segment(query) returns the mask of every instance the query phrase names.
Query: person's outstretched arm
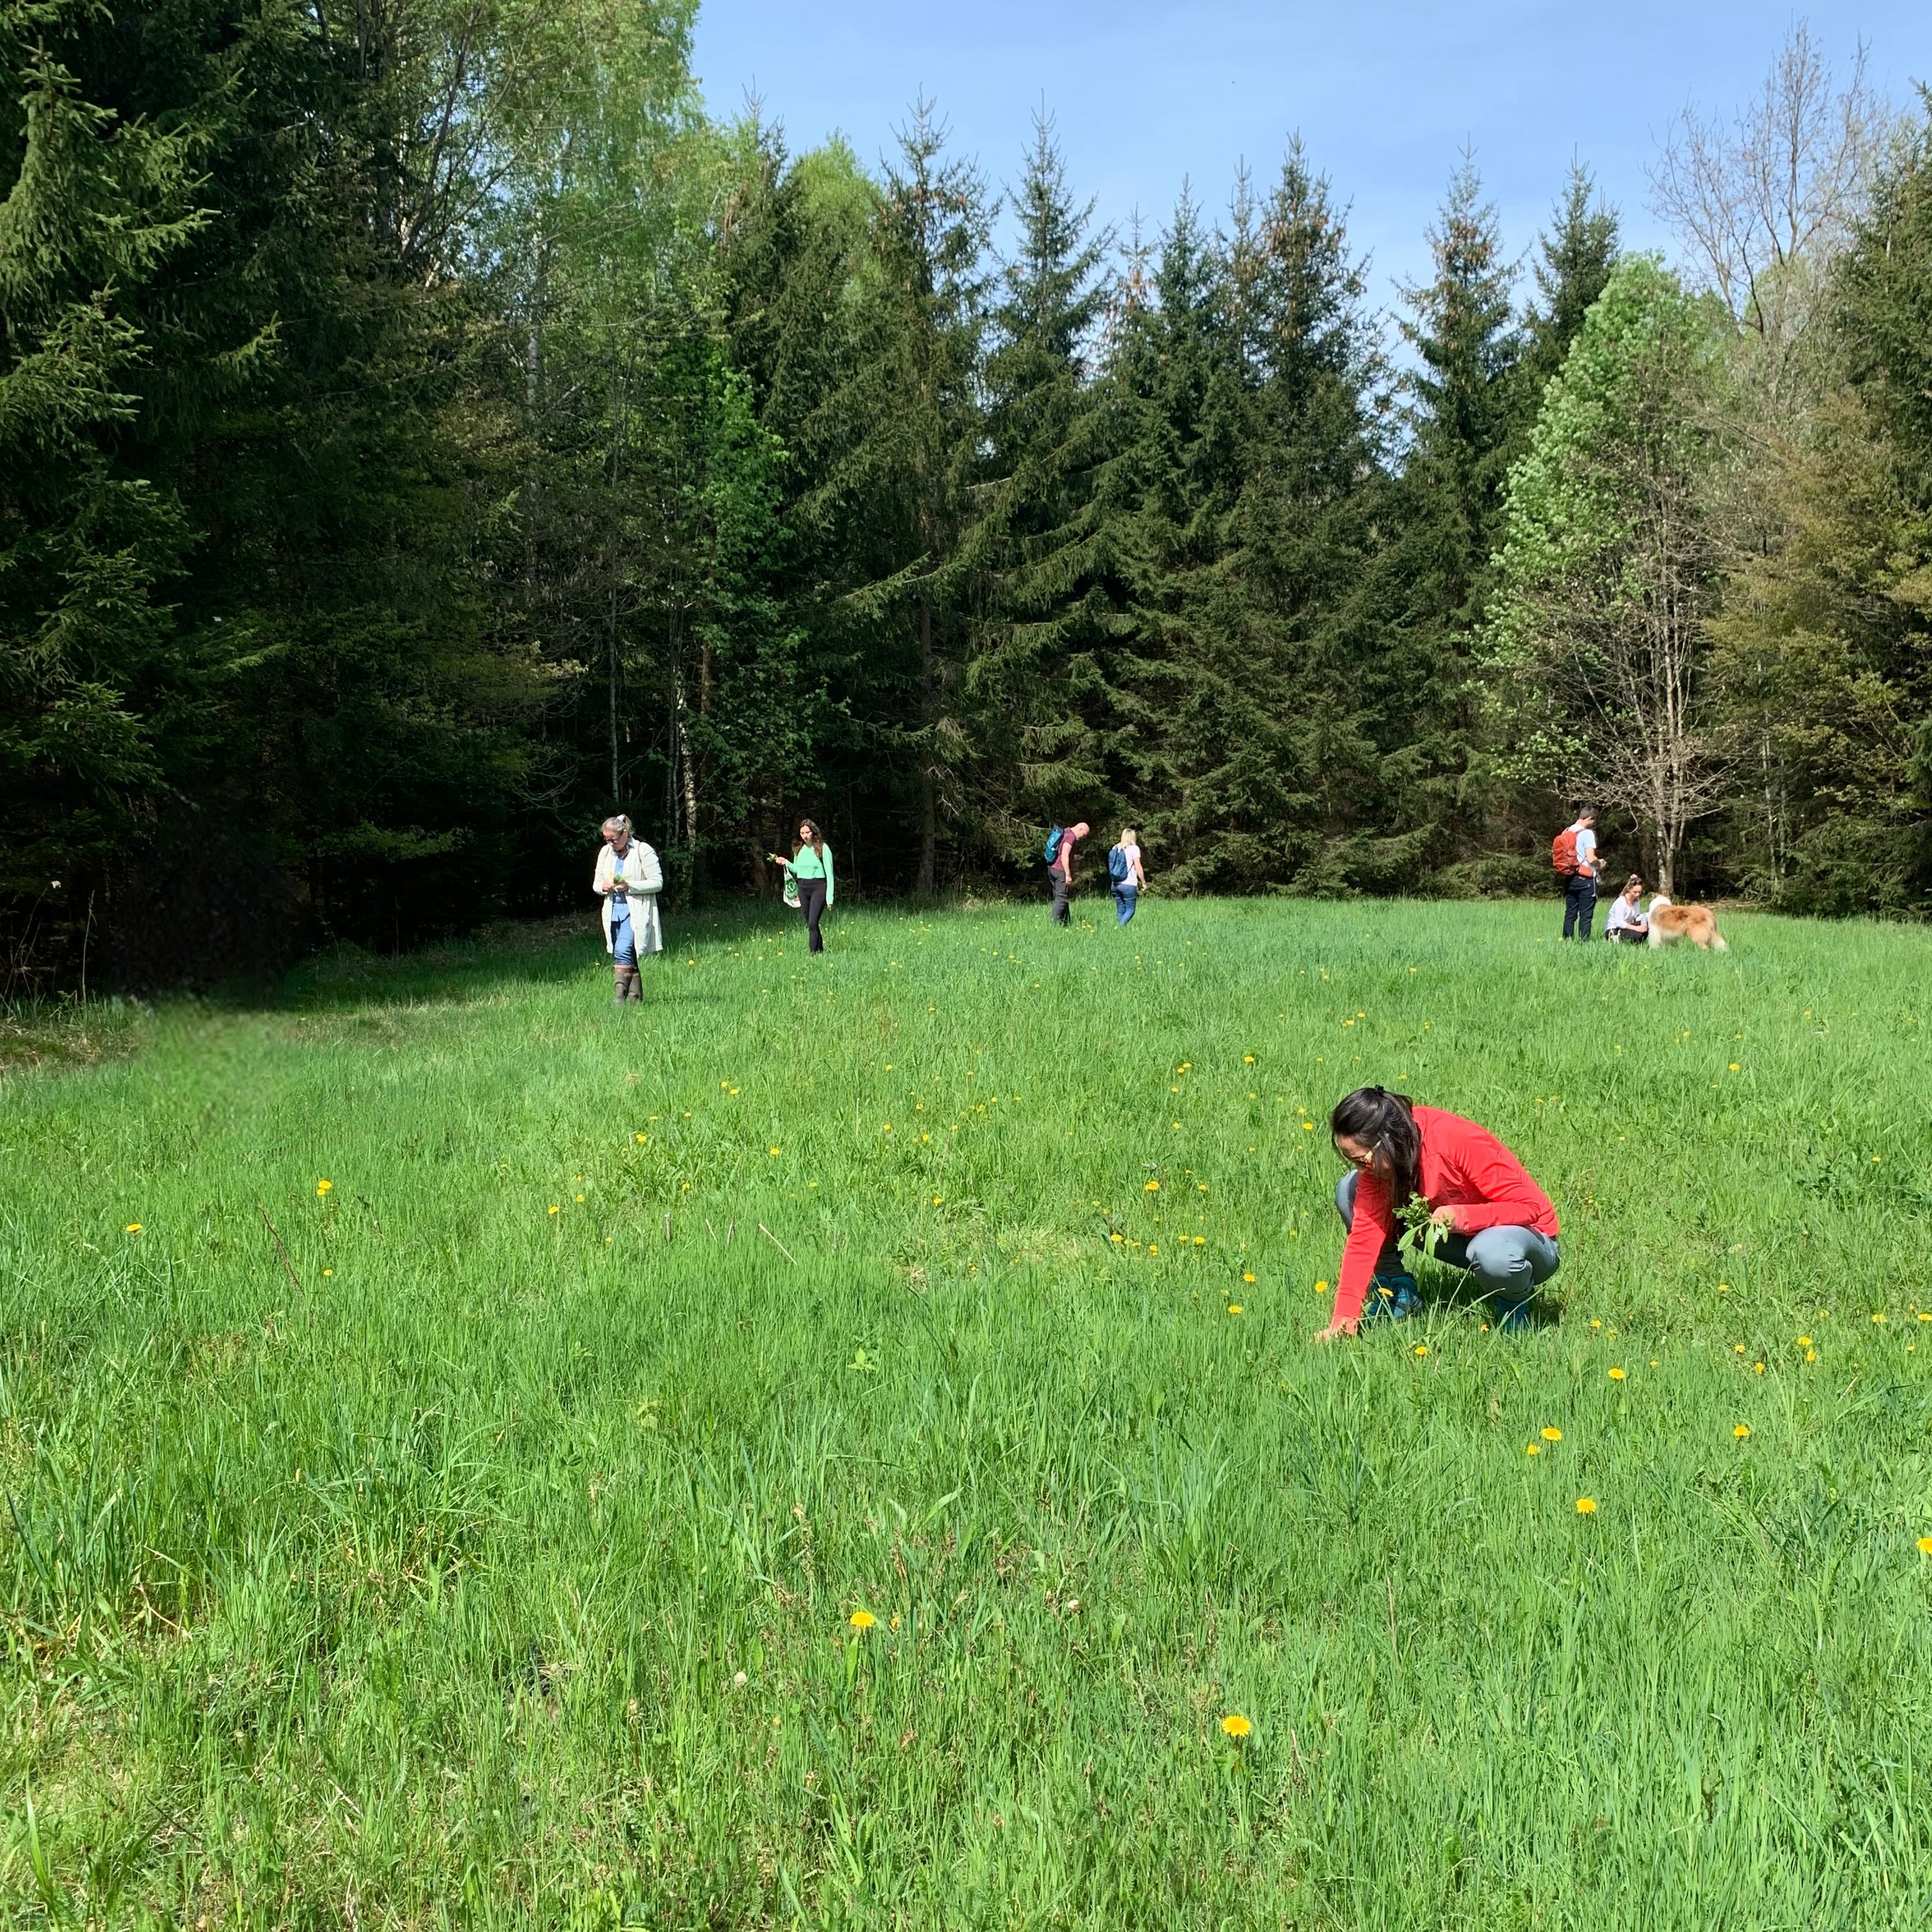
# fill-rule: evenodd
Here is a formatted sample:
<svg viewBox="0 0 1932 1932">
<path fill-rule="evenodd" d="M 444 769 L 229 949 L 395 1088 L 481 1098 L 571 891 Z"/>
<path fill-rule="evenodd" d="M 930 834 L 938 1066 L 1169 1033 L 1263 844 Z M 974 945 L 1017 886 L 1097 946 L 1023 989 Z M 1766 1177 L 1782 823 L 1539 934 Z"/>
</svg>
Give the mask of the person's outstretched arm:
<svg viewBox="0 0 1932 1932">
<path fill-rule="evenodd" d="M 1394 1214 L 1388 1184 L 1376 1175 L 1364 1173 L 1358 1181 L 1353 1216 L 1338 1274 L 1333 1316 L 1328 1327 L 1318 1334 L 1317 1340 L 1328 1340 L 1340 1333 L 1355 1334 L 1377 1262 L 1394 1232 Z"/>
</svg>

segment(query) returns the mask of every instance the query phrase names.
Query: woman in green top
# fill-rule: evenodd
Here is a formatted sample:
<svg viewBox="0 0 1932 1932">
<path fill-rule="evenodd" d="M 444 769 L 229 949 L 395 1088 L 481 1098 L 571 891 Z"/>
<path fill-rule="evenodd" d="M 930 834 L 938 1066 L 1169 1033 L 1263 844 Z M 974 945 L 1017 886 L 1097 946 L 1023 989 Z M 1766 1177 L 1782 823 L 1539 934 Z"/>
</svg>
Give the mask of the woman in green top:
<svg viewBox="0 0 1932 1932">
<path fill-rule="evenodd" d="M 836 902 L 836 886 L 832 851 L 813 820 L 802 819 L 790 861 L 773 857 L 788 870 L 795 884 L 808 931 L 809 952 L 819 953 L 824 950 L 819 924 L 824 911 Z"/>
</svg>

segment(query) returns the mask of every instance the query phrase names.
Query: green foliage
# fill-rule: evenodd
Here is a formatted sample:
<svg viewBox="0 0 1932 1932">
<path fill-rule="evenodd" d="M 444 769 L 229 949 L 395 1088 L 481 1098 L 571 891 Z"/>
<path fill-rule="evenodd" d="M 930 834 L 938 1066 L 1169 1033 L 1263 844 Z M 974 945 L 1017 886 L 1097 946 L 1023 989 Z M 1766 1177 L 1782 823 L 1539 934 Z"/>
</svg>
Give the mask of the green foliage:
<svg viewBox="0 0 1932 1932">
<path fill-rule="evenodd" d="M 1924 932 L 1726 914 L 1727 956 L 1557 946 L 1554 908 L 1150 902 L 1127 931 L 999 911 L 920 918 L 848 909 L 842 893 L 824 958 L 806 962 L 796 921 L 674 919 L 643 1008 L 614 1014 L 595 930 L 525 929 L 388 964 L 346 951 L 311 967 L 269 1008 L 166 1007 L 141 1024 L 139 1058 L 72 1074 L 8 1076 L 0 1158 L 0 1396 L 8 1805 L 0 1850 L 16 1910 L 104 1924 L 358 1923 L 1238 1926 L 1898 1927 L 1932 1886 L 1932 1822 L 1907 1774 L 1932 1716 L 1924 1453 L 1931 1409 Z M 1420 1321 L 1316 1349 L 1341 1239 L 1322 1114 L 1351 1084 L 1396 1080 L 1492 1126 L 1552 1194 L 1563 1226 L 1549 1324 L 1502 1337 L 1428 1264 Z"/>
</svg>

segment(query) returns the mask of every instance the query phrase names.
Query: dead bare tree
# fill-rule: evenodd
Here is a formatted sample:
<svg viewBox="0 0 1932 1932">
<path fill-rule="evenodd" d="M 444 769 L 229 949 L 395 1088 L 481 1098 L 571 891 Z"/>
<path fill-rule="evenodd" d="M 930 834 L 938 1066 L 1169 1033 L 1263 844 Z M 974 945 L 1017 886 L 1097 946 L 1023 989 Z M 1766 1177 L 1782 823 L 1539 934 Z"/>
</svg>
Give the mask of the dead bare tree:
<svg viewBox="0 0 1932 1932">
<path fill-rule="evenodd" d="M 1676 230 L 1688 257 L 1689 280 L 1720 300 L 1736 338 L 1748 347 L 1747 376 L 1774 421 L 1803 403 L 1809 352 L 1830 266 L 1845 244 L 1864 207 L 1876 167 L 1890 140 L 1894 119 L 1870 82 L 1862 44 L 1841 88 L 1805 22 L 1793 27 L 1756 99 L 1729 121 L 1688 106 L 1673 118 L 1650 176 L 1652 210 Z"/>
</svg>

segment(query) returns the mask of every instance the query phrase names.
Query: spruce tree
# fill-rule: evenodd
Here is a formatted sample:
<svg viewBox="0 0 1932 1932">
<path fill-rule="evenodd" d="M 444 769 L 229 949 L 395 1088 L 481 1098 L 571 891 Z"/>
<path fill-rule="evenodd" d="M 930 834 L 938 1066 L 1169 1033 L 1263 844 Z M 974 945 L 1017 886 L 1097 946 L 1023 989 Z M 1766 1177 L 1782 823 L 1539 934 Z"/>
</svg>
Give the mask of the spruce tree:
<svg viewBox="0 0 1932 1932">
<path fill-rule="evenodd" d="M 1539 256 L 1532 270 L 1536 292 L 1526 320 L 1526 346 L 1521 363 L 1526 382 L 1526 414 L 1532 421 L 1544 385 L 1558 371 L 1586 314 L 1608 282 L 1618 254 L 1619 224 L 1616 212 L 1602 201 L 1589 170 L 1573 160 L 1562 196 L 1552 211 L 1552 224 L 1539 238 Z"/>
<path fill-rule="evenodd" d="M 978 610 L 967 683 L 979 780 L 979 820 L 995 849 L 1012 861 L 1030 859 L 1040 820 L 1099 815 L 1108 790 L 1102 760 L 1106 645 L 1112 632 L 1106 508 L 1100 494 L 1108 428 L 1086 359 L 1108 292 L 1100 272 L 1108 238 L 1091 230 L 1092 206 L 1073 201 L 1049 120 L 1042 116 L 1014 203 L 1021 232 L 1014 256 L 1004 265 L 986 376 L 988 472 L 964 560 L 975 578 Z"/>
</svg>

